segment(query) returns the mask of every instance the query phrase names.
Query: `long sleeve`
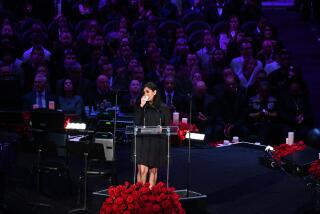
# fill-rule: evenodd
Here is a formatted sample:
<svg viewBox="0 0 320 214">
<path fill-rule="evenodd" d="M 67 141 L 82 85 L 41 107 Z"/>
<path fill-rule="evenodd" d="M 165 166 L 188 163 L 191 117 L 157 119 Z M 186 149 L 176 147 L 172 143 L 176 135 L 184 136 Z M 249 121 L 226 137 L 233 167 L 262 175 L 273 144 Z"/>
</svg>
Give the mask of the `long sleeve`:
<svg viewBox="0 0 320 214">
<path fill-rule="evenodd" d="M 137 105 L 135 108 L 135 112 L 134 116 L 135 114 L 134 123 L 136 125 L 142 125 L 143 123 L 143 114 L 144 116 L 143 108 L 141 108 L 141 107 Z"/>
</svg>

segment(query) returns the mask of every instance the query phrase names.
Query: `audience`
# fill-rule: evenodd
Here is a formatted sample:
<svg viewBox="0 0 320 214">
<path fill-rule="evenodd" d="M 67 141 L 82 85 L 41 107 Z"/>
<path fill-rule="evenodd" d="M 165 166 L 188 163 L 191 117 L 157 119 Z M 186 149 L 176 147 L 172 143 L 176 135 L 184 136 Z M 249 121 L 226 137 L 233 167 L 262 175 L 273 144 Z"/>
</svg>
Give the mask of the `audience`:
<svg viewBox="0 0 320 214">
<path fill-rule="evenodd" d="M 234 0 L 194 1 L 189 0 L 175 1 L 135 1 L 131 0 L 93 1 L 74 0 L 76 1 L 63 1 L 61 14 L 54 16 L 53 3 L 40 3 L 51 11 L 44 13 L 34 1 L 20 2 L 12 17 L 6 17 L 6 13 L 2 13 L 0 20 L 0 81 L 14 79 L 20 83 L 24 109 L 48 108 L 48 101 L 56 101 L 54 95 L 59 96 L 55 108 L 60 108 L 67 114 L 74 114 L 81 118 L 84 105 L 93 107 L 95 111 L 103 113 L 115 104 L 115 91 L 129 91 L 125 94 L 119 93 L 119 109 L 130 114 L 140 94 L 141 86 L 146 81 L 154 81 L 161 90 L 163 100 L 172 111 L 188 113 L 188 94 L 192 96 L 193 107 L 192 114 L 193 122 L 212 140 L 220 140 L 238 136 L 243 140 L 254 134 L 261 143 L 272 143 L 276 138 L 269 138 L 275 127 L 280 127 L 279 141 L 274 143 L 283 142 L 287 131 L 296 131 L 298 138 L 302 139 L 313 124 L 306 87 L 302 77 L 302 70 L 294 65 L 290 58 L 290 54 L 277 37 L 277 30 L 261 12 L 261 1 L 257 0 L 240 1 Z M 167 37 L 163 31 L 171 32 Z"/>
</svg>

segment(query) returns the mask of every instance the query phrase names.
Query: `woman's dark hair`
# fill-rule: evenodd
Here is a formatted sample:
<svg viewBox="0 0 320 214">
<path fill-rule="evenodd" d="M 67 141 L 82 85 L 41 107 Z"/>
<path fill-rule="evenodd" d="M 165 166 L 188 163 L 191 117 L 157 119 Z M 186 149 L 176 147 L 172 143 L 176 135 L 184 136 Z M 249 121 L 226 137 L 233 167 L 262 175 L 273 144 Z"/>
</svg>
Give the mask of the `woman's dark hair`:
<svg viewBox="0 0 320 214">
<path fill-rule="evenodd" d="M 62 82 L 61 89 L 61 93 L 62 97 L 66 97 L 66 93 L 64 89 L 65 82 L 68 80 L 70 80 L 73 87 L 72 94 L 73 96 L 76 95 L 74 82 L 73 82 L 71 78 L 64 78 Z"/>
<path fill-rule="evenodd" d="M 146 88 L 148 88 L 152 90 L 153 91 L 157 90 L 157 92 L 154 97 L 153 104 L 154 106 L 158 108 L 159 106 L 160 108 L 161 102 L 161 96 L 160 96 L 158 88 L 156 84 L 152 82 L 148 82 L 144 84 L 142 91 L 142 92 L 142 96 L 144 92 L 143 91 Z"/>
</svg>

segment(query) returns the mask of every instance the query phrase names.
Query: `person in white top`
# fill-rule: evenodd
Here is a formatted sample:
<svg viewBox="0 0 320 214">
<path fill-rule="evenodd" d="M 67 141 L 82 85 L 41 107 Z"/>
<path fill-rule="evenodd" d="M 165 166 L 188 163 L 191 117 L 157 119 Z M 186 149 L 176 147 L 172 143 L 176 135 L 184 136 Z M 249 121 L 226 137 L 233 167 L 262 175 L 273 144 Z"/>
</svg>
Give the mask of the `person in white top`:
<svg viewBox="0 0 320 214">
<path fill-rule="evenodd" d="M 241 56 L 235 58 L 231 61 L 230 65 L 236 74 L 241 72 L 241 70 L 243 67 L 244 61 L 251 58 L 255 58 L 253 56 L 252 49 L 252 45 L 250 41 L 245 39 L 241 42 L 240 49 Z M 255 70 L 262 70 L 262 65 L 261 61 L 257 60 L 256 67 L 255 65 Z"/>
</svg>

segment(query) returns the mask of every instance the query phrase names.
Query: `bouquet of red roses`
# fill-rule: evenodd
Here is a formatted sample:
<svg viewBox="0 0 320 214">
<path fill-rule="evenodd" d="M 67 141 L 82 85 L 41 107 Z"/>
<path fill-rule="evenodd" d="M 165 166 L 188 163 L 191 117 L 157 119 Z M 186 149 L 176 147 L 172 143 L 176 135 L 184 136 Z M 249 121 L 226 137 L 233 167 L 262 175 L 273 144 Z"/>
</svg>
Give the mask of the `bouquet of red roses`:
<svg viewBox="0 0 320 214">
<path fill-rule="evenodd" d="M 129 182 L 125 182 L 124 186 L 123 184 L 116 187 L 112 186 L 108 188 L 109 196 L 105 201 L 102 206 L 100 210 L 100 214 L 118 213 L 125 214 L 139 214 L 162 213 L 183 214 L 185 213 L 179 200 L 178 194 L 174 192 L 174 188 L 167 188 L 165 184 L 161 182 L 157 184 L 150 189 L 148 184 L 143 185 L 142 183 L 132 184 L 131 186 Z"/>
<path fill-rule="evenodd" d="M 274 147 L 274 151 L 272 157 L 277 160 L 279 161 L 281 158 L 290 154 L 294 153 L 298 151 L 304 150 L 306 147 L 306 146 L 303 141 L 299 141 L 299 142 L 292 145 L 287 144 L 283 144 Z"/>
<path fill-rule="evenodd" d="M 316 179 L 320 179 L 320 160 L 317 160 L 313 162 L 310 166 L 308 170 L 309 174 L 314 176 Z"/>
<path fill-rule="evenodd" d="M 182 141 L 186 139 L 186 135 L 189 130 L 191 131 L 189 132 L 199 132 L 199 130 L 195 124 L 190 124 L 190 129 L 189 127 L 189 123 L 179 122 L 178 128 L 179 126 L 178 135 L 179 139 Z"/>
</svg>

